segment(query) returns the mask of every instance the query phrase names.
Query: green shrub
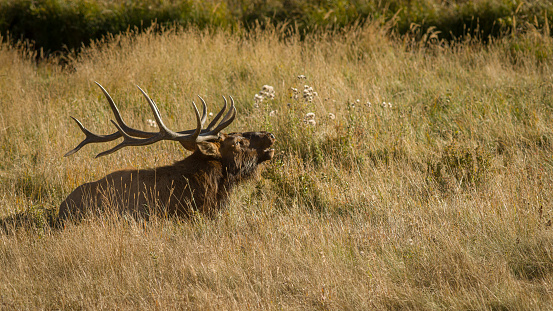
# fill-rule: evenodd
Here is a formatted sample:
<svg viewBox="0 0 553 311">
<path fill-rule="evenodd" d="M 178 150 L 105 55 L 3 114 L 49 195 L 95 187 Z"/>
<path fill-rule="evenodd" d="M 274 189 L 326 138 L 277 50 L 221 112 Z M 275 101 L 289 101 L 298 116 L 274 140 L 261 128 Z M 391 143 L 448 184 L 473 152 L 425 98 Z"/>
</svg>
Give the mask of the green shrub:
<svg viewBox="0 0 553 311">
<path fill-rule="evenodd" d="M 186 0 L 161 1 L 157 0 L 125 1 L 79 0 L 75 1 L 61 0 L 0 0 L 0 33 L 14 41 L 27 40 L 34 43 L 35 47 L 49 53 L 76 49 L 108 34 L 116 34 L 131 29 L 147 29 L 151 24 L 172 25 L 232 29 L 253 29 L 270 25 L 286 25 L 302 34 L 306 32 L 350 27 L 368 20 L 380 20 L 385 23 L 392 22 L 394 31 L 400 34 L 408 34 L 419 40 L 427 38 L 429 31 L 441 39 L 455 39 L 475 36 L 486 40 L 490 37 L 497 37 L 506 33 L 523 32 L 531 28 L 543 29 L 545 33 L 550 34 L 553 12 L 553 3 L 537 1 L 520 3 L 504 0 L 458 1 L 419 0 L 413 1 L 397 0 L 384 2 L 373 0 L 340 1 L 298 0 L 276 1 L 259 1 L 253 0 L 216 2 L 212 1 Z"/>
</svg>

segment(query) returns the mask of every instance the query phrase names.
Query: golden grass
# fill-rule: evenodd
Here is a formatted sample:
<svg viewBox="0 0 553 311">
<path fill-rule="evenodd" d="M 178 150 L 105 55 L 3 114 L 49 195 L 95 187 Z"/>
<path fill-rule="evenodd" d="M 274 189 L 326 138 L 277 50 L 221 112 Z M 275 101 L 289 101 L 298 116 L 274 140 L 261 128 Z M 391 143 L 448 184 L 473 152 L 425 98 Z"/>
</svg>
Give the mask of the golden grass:
<svg viewBox="0 0 553 311">
<path fill-rule="evenodd" d="M 412 44 L 405 38 L 390 39 L 381 28 L 373 25 L 340 33 L 311 36 L 300 42 L 294 35 L 283 40 L 278 30 L 260 31 L 249 35 L 176 30 L 124 35 L 88 48 L 64 69 L 50 64 L 36 64 L 20 50 L 1 45 L 0 53 L 0 214 L 6 223 L 22 215 L 24 225 L 9 225 L 0 238 L 0 307 L 8 309 L 353 309 L 455 309 L 548 310 L 553 304 L 552 164 L 552 61 L 540 52 L 553 48 L 552 40 L 537 33 L 501 40 L 485 46 L 477 42 L 461 42 L 448 47 Z M 279 154 L 266 168 L 260 180 L 243 185 L 233 196 L 231 206 L 212 221 L 200 217 L 186 221 L 156 219 L 145 224 L 106 215 L 55 231 L 46 226 L 46 216 L 77 185 L 125 167 L 148 167 L 170 163 L 187 155 L 175 144 L 165 143 L 143 148 L 128 148 L 98 160 L 92 157 L 109 146 L 88 146 L 68 159 L 61 156 L 83 138 L 68 116 L 73 115 L 96 133 L 112 132 L 110 109 L 94 81 L 102 83 L 118 104 L 126 121 L 144 129 L 151 112 L 133 84 L 141 85 L 159 105 L 168 126 L 180 130 L 194 123 L 190 102 L 195 94 L 204 95 L 214 112 L 221 106 L 220 95 L 232 95 L 237 99 L 239 116 L 228 131 L 269 130 L 276 134 Z M 266 84 L 274 86 L 276 97 L 255 107 L 253 97 Z M 311 103 L 302 99 L 304 85 L 310 85 L 318 94 Z M 306 113 L 315 113 L 316 126 L 304 123 Z M 291 86 L 301 92 L 296 100 Z"/>
</svg>

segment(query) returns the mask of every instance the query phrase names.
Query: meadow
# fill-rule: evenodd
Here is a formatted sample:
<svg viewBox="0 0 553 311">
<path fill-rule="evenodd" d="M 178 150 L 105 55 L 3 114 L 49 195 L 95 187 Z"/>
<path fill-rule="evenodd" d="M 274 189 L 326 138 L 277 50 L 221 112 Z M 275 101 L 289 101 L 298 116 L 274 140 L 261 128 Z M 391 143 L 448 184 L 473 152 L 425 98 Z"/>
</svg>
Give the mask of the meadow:
<svg viewBox="0 0 553 311">
<path fill-rule="evenodd" d="M 64 60 L 64 67 L 55 59 L 36 63 L 36 53 L 4 42 L 0 46 L 0 256 L 0 308 L 10 310 L 65 309 L 164 310 L 168 309 L 289 310 L 307 309 L 322 310 L 549 310 L 553 304 L 553 112 L 553 41 L 546 31 L 520 32 L 484 43 L 476 38 L 445 42 L 429 33 L 398 35 L 391 34 L 386 24 L 377 21 L 333 31 L 300 34 L 278 27 L 241 32 L 173 27 L 113 36 L 94 43 Z M 215 113 L 222 105 L 221 95 L 232 95 L 237 101 L 238 118 L 227 131 L 268 130 L 277 136 L 277 155 L 264 169 L 257 180 L 242 186 L 232 196 L 230 207 L 211 219 L 198 215 L 192 219 L 152 219 L 149 223 L 106 215 L 68 224 L 60 231 L 48 226 L 61 201 L 77 186 L 118 169 L 152 167 L 171 163 L 189 154 L 170 141 L 139 148 L 127 148 L 98 160 L 93 157 L 108 146 L 90 145 L 68 158 L 62 156 L 84 138 L 69 116 L 74 116 L 95 133 L 113 132 L 111 110 L 94 81 L 98 81 L 110 92 L 129 124 L 148 130 L 151 112 L 135 85 L 143 87 L 157 103 L 169 128 L 188 129 L 195 122 L 190 103 L 199 93 Z M 274 87 L 274 98 L 262 91 L 264 84 Z"/>
</svg>

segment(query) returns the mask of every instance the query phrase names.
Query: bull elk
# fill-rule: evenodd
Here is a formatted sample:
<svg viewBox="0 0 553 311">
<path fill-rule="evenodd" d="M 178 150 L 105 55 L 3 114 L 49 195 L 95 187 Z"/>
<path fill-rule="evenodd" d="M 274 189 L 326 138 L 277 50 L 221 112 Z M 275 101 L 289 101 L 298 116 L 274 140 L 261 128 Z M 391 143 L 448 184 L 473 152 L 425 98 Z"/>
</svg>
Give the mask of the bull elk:
<svg viewBox="0 0 553 311">
<path fill-rule="evenodd" d="M 65 154 L 66 157 L 73 154 L 89 143 L 99 143 L 112 141 L 122 137 L 123 141 L 107 151 L 99 153 L 96 157 L 106 156 L 126 146 L 145 146 L 164 140 L 178 141 L 185 149 L 193 152 L 190 156 L 171 165 L 149 169 L 123 170 L 114 172 L 97 181 L 84 184 L 78 187 L 60 204 L 58 220 L 60 224 L 71 216 L 78 219 L 88 212 L 107 208 L 114 209 L 119 213 L 127 213 L 148 218 L 153 213 L 168 215 L 187 216 L 196 211 L 209 215 L 213 215 L 227 204 L 230 192 L 237 184 L 254 176 L 260 163 L 271 160 L 275 150 L 271 148 L 275 141 L 274 135 L 267 132 L 249 132 L 224 134 L 220 132 L 232 123 L 236 114 L 233 97 L 230 97 L 231 106 L 226 114 L 227 100 L 223 95 L 224 106 L 207 127 L 203 128 L 207 118 L 207 106 L 204 100 L 200 97 L 203 107 L 203 112 L 201 117 L 194 102 L 192 102 L 196 117 L 196 129 L 174 132 L 164 125 L 157 104 L 139 87 L 153 113 L 159 132 L 148 132 L 132 128 L 126 125 L 109 93 L 99 83 L 95 83 L 100 87 L 112 109 L 116 122 L 112 120 L 118 131 L 108 135 L 97 135 L 90 132 L 77 119 L 72 117 L 86 137 L 77 147 Z"/>
</svg>

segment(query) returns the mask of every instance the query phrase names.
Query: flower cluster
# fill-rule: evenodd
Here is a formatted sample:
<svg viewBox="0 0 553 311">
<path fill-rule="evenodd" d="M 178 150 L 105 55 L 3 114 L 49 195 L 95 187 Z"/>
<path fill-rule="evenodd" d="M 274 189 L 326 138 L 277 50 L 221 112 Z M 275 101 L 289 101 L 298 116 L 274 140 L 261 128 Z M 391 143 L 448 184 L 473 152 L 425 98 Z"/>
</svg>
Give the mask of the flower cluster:
<svg viewBox="0 0 553 311">
<path fill-rule="evenodd" d="M 304 85 L 303 96 L 304 99 L 308 102 L 312 102 L 315 96 L 316 97 L 318 95 L 317 92 L 314 91 L 313 88 L 307 85 Z"/>
<path fill-rule="evenodd" d="M 297 88 L 291 87 L 292 94 L 292 98 L 295 100 L 298 100 L 299 96 L 299 92 Z"/>
<path fill-rule="evenodd" d="M 382 108 L 392 108 L 393 106 L 394 105 L 390 102 L 382 102 Z M 351 108 L 355 108 L 355 104 L 358 104 L 362 101 L 358 99 L 357 100 L 351 103 L 348 103 L 348 104 Z M 370 108 L 372 107 L 372 103 L 371 102 L 367 100 L 367 107 Z"/>
<path fill-rule="evenodd" d="M 273 100 L 275 96 L 275 92 L 273 87 L 269 85 L 263 85 L 262 90 L 258 92 L 260 93 L 254 95 L 254 106 L 257 108 L 264 100 L 269 99 Z"/>
<path fill-rule="evenodd" d="M 316 113 L 310 112 L 305 115 L 303 122 L 309 125 L 314 126 L 316 125 L 315 114 Z"/>
<path fill-rule="evenodd" d="M 146 120 L 148 125 L 151 127 L 156 128 L 157 126 L 157 125 L 156 121 L 151 119 L 148 119 Z"/>
<path fill-rule="evenodd" d="M 314 97 L 318 96 L 318 93 L 314 91 L 312 87 L 308 85 L 304 85 L 304 89 L 301 93 L 301 94 L 303 98 L 306 102 L 312 102 L 314 98 Z M 294 100 L 298 100 L 300 96 L 300 91 L 296 88 L 292 87 L 291 89 L 292 93 L 292 97 Z"/>
</svg>

